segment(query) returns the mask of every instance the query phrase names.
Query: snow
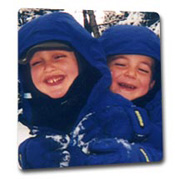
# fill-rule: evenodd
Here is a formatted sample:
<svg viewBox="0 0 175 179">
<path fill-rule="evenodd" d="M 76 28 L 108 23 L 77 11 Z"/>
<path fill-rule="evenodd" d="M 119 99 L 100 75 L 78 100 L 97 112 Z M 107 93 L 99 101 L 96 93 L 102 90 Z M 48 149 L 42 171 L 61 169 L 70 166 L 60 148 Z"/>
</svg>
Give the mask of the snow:
<svg viewBox="0 0 175 179">
<path fill-rule="evenodd" d="M 106 11 L 96 10 L 95 9 L 95 13 L 94 11 L 96 18 L 97 24 L 102 24 L 104 21 L 104 17 L 105 13 L 104 12 Z"/>
<path fill-rule="evenodd" d="M 18 127 L 17 125 L 18 131 L 17 144 L 20 145 L 20 143 L 21 143 L 28 138 L 33 137 L 34 137 L 34 135 L 30 135 L 29 133 L 29 129 L 21 123 L 19 121 L 18 123 Z"/>
<path fill-rule="evenodd" d="M 70 158 L 70 153 L 67 151 L 63 151 L 62 155 L 63 154 L 64 155 L 63 160 L 64 161 L 60 162 L 60 168 L 68 167 L 69 166 Z"/>
<path fill-rule="evenodd" d="M 116 142 L 119 143 L 121 143 L 127 150 L 131 150 L 131 146 L 128 142 L 127 140 L 121 139 L 117 139 L 116 137 Z"/>
<path fill-rule="evenodd" d="M 82 13 L 82 10 L 75 10 L 69 9 L 65 9 L 64 12 L 67 12 L 71 14 L 83 27 L 84 21 Z"/>
<path fill-rule="evenodd" d="M 80 122 L 74 130 L 72 135 L 74 139 L 75 138 L 79 135 L 80 130 L 84 130 L 83 123 L 85 121 L 89 118 L 89 116 L 93 115 L 95 113 L 88 113 Z"/>
<path fill-rule="evenodd" d="M 76 145 L 81 148 L 83 152 L 87 154 L 89 153 L 88 149 L 89 143 L 93 141 L 93 139 L 86 143 L 82 140 L 84 136 L 83 132 L 82 134 L 79 134 L 81 130 L 81 133 L 84 129 L 83 122 L 89 119 L 90 116 L 94 114 L 95 113 L 88 113 L 80 122 L 75 129 L 72 134 L 73 140 L 73 145 Z"/>
<path fill-rule="evenodd" d="M 143 20 L 144 16 L 142 13 L 138 12 L 131 12 L 127 18 L 126 20 L 122 21 L 119 22 L 120 25 L 131 25 L 129 24 L 136 25 L 142 25 L 140 24 Z"/>
<path fill-rule="evenodd" d="M 61 143 L 61 147 L 59 147 L 60 150 L 65 149 L 66 149 L 70 141 L 70 139 L 68 135 L 62 136 L 64 135 L 46 135 L 45 138 L 48 139 L 50 138 L 54 140 L 54 141 L 59 143 L 60 145 Z"/>
</svg>

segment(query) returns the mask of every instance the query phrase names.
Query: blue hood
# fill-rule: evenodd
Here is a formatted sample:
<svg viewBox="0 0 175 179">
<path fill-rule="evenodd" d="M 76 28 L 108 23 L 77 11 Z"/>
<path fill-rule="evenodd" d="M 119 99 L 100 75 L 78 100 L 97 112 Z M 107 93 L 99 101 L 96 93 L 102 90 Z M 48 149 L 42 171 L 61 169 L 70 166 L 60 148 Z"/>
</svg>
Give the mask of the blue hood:
<svg viewBox="0 0 175 179">
<path fill-rule="evenodd" d="M 149 110 L 155 111 L 156 107 L 161 106 L 161 66 L 160 59 L 161 61 L 160 48 L 160 40 L 158 36 L 148 28 L 140 26 L 124 25 L 117 25 L 111 27 L 105 31 L 99 39 L 100 44 L 101 43 L 102 47 L 104 50 L 106 57 L 113 55 L 131 54 L 144 55 L 151 57 L 156 61 L 155 77 L 156 83 L 153 89 L 145 97 L 138 99 L 134 101 L 133 102 L 137 105 L 142 103 L 144 105 L 140 107 L 145 107 Z M 159 110 L 159 115 L 161 115 L 161 110 Z M 155 115 L 154 120 L 157 120 Z"/>
<path fill-rule="evenodd" d="M 85 60 L 94 68 L 102 75 L 98 80 L 98 81 L 93 88 L 89 98 L 87 100 L 87 107 L 89 103 L 93 106 L 93 104 L 97 102 L 106 91 L 110 85 L 111 81 L 110 73 L 107 67 L 105 58 L 104 57 L 103 51 L 100 46 L 98 40 L 94 38 L 70 15 L 66 13 L 60 12 L 58 13 L 53 13 L 42 16 L 22 26 L 19 31 L 18 42 L 19 45 L 18 50 L 19 60 L 24 59 L 28 50 L 32 47 L 38 44 L 45 42 L 53 41 L 57 41 L 65 43 L 69 45 L 77 52 L 82 56 L 84 60 Z M 19 79 L 21 86 L 22 104 L 24 117 L 29 125 L 31 121 L 31 103 L 29 102 L 34 99 L 30 99 L 31 88 L 32 83 L 31 80 L 29 68 L 27 70 L 26 65 L 19 64 Z M 93 75 L 88 78 L 93 79 Z"/>
<path fill-rule="evenodd" d="M 153 32 L 147 28 L 145 27 L 140 26 L 124 25 L 116 25 L 106 30 L 103 34 L 99 39 L 99 40 L 103 47 L 105 52 L 106 56 L 112 55 L 127 54 L 132 54 L 145 55 L 157 60 L 160 61 L 160 40 L 158 36 Z"/>
<path fill-rule="evenodd" d="M 98 42 L 76 21 L 72 16 L 66 13 L 61 12 L 59 13 L 54 13 L 42 16 L 31 21 L 21 27 L 19 31 L 18 40 L 18 45 L 19 43 L 18 49 L 19 59 L 21 59 L 25 57 L 26 53 L 31 47 L 40 43 L 46 42 L 49 41 L 62 41 L 67 43 L 73 47 L 78 52 L 93 66 L 94 66 L 99 69 L 102 73 L 106 72 L 105 60 L 103 57 L 102 52 L 99 48 Z M 96 63 L 93 62 L 96 61 Z"/>
</svg>

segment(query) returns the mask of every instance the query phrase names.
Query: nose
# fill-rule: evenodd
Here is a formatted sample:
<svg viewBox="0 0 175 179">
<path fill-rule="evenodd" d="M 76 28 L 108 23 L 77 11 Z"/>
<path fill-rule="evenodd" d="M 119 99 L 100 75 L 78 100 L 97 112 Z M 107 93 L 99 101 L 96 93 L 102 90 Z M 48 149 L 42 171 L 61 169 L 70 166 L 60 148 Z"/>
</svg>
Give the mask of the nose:
<svg viewBox="0 0 175 179">
<path fill-rule="evenodd" d="M 125 77 L 126 76 L 130 78 L 136 78 L 136 69 L 132 67 L 128 67 L 128 68 L 125 73 Z"/>
<path fill-rule="evenodd" d="M 45 72 L 50 72 L 56 69 L 56 68 L 53 61 L 46 61 L 44 65 L 44 68 Z"/>
</svg>

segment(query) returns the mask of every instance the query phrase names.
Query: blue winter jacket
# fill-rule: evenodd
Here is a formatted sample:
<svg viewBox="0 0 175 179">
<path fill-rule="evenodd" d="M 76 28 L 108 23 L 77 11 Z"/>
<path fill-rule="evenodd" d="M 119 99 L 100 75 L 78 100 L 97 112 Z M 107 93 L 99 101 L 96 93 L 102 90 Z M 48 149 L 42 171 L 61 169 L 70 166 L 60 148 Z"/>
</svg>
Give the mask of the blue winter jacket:
<svg viewBox="0 0 175 179">
<path fill-rule="evenodd" d="M 40 94 L 33 85 L 31 78 L 29 66 L 28 64 L 23 64 L 25 60 L 26 54 L 31 47 L 44 42 L 56 41 L 65 43 L 72 47 L 77 54 L 87 61 L 86 63 L 81 63 L 84 69 L 84 74 L 86 77 L 86 82 L 90 81 L 87 85 L 82 81 L 78 83 L 78 90 L 84 90 L 86 95 L 89 94 L 89 87 L 91 82 L 95 79 L 99 81 L 90 88 L 92 94 L 86 100 L 87 105 L 83 106 L 78 107 L 82 116 L 93 107 L 95 103 L 107 91 L 111 79 L 110 74 L 106 65 L 105 59 L 97 40 L 92 37 L 72 16 L 66 13 L 52 13 L 38 18 L 22 26 L 19 31 L 18 42 L 19 46 L 18 50 L 19 58 L 19 77 L 21 100 L 21 104 L 23 112 L 19 119 L 20 121 L 30 129 L 31 133 L 36 135 L 36 137 L 28 139 L 21 144 L 19 148 L 19 161 L 23 169 L 32 168 L 43 168 L 57 166 L 48 162 L 46 166 L 42 160 L 44 156 L 42 156 L 36 161 L 37 152 L 40 152 L 46 145 L 49 149 L 49 145 L 45 140 L 46 137 L 56 135 L 66 135 L 77 121 L 73 121 L 69 120 L 65 122 L 64 120 L 52 124 L 52 127 L 42 124 L 43 120 L 42 120 L 46 115 L 51 116 L 55 113 L 54 117 L 60 112 L 55 110 L 57 110 L 56 100 L 52 100 Z M 80 104 L 84 97 L 82 94 L 80 97 L 81 91 L 74 91 L 75 96 L 74 101 L 76 100 L 76 105 L 79 106 L 76 98 L 78 98 Z M 72 105 L 72 109 L 68 108 L 68 111 L 64 111 L 64 115 L 69 115 L 69 119 L 76 110 L 77 106 Z M 37 125 L 33 119 L 36 115 L 38 116 Z M 49 126 L 53 118 L 52 117 L 51 118 L 46 122 Z M 65 125 L 69 126 L 69 130 L 65 129 Z M 48 149 L 46 150 L 42 150 L 44 155 Z M 97 71 L 98 75 L 95 77 Z M 75 88 L 71 86 L 72 90 Z M 46 100 L 48 103 L 44 104 Z M 62 117 L 60 114 L 58 118 Z M 59 161 L 57 165 L 59 168 Z M 58 108 L 61 110 L 61 106 Z M 33 150 L 33 152 L 29 151 Z"/>
<path fill-rule="evenodd" d="M 160 40 L 158 36 L 153 32 L 149 29 L 145 27 L 140 26 L 124 25 L 117 25 L 112 27 L 111 27 L 105 31 L 99 39 L 99 43 L 100 42 L 105 52 L 106 57 L 114 55 L 131 54 L 145 55 L 150 57 L 155 60 L 155 69 L 153 77 L 156 83 L 153 89 L 146 95 L 136 100 L 132 101 L 134 105 L 144 111 L 148 118 L 149 123 L 147 123 L 150 127 L 150 133 L 148 139 L 145 141 L 153 146 L 160 152 L 162 157 L 163 144 L 162 143 L 162 106 L 161 83 L 161 67 Z M 135 118 L 131 119 L 132 120 Z"/>
<path fill-rule="evenodd" d="M 86 59 L 90 65 L 96 68 L 100 74 L 99 83 L 94 86 L 94 90 L 99 89 L 99 93 L 94 96 L 98 97 L 107 89 L 110 84 L 110 74 L 105 64 L 105 60 L 104 56 L 101 52 L 101 49 L 98 44 L 97 40 L 93 39 L 89 33 L 81 26 L 74 20 L 72 16 L 66 13 L 53 13 L 36 19 L 28 23 L 21 27 L 19 31 L 19 59 L 23 59 L 25 56 L 27 51 L 33 46 L 40 43 L 50 41 L 59 41 L 67 43 L 73 47 L 75 51 L 82 55 L 84 59 Z M 24 65 L 19 64 L 19 70 L 20 92 L 22 97 L 23 117 L 20 121 L 28 126 L 32 125 L 31 107 L 32 95 L 32 91 L 34 87 L 31 81 L 31 77 L 25 77 L 30 76 L 30 72 L 25 69 Z M 92 104 L 97 98 L 91 97 L 87 100 Z"/>
<path fill-rule="evenodd" d="M 155 147 L 162 151 L 162 106 L 161 83 L 161 64 L 160 43 L 160 39 L 156 34 L 146 27 L 139 26 L 125 25 L 116 25 L 106 30 L 99 39 L 99 43 L 100 42 L 105 52 L 106 57 L 114 55 L 130 54 L 145 55 L 151 57 L 155 60 L 155 68 L 154 72 L 153 77 L 156 82 L 154 88 L 146 95 L 136 100 L 132 101 L 136 106 L 141 107 L 147 111 L 149 119 L 151 122 L 152 127 L 151 135 L 155 140 Z"/>
<path fill-rule="evenodd" d="M 154 161 L 160 161 L 162 158 L 162 115 L 161 92 L 160 53 L 160 39 L 152 32 L 145 27 L 125 26 L 115 26 L 105 31 L 99 40 L 105 52 L 105 57 L 120 54 L 137 54 L 149 56 L 156 60 L 155 78 L 156 82 L 155 88 L 145 96 L 131 102 L 116 94 L 112 94 L 108 91 L 95 102 L 92 110 L 85 112 L 79 119 L 83 118 L 73 132 L 74 143 L 80 147 L 86 154 L 92 153 L 95 155 L 91 159 L 87 160 L 87 164 L 100 164 L 125 163 L 147 161 L 147 162 Z M 115 141 L 112 141 L 111 138 L 116 139 L 117 143 L 121 145 L 120 139 L 124 140 L 123 145 L 124 147 L 117 146 Z M 126 154 L 122 154 L 126 148 L 128 153 L 130 153 L 128 157 L 121 157 Z M 112 152 L 113 155 L 106 156 L 106 152 Z M 116 156 L 114 152 L 119 153 L 120 157 Z M 125 146 L 131 146 L 131 150 Z M 134 154 L 131 152 L 135 151 Z"/>
<path fill-rule="evenodd" d="M 120 33 L 116 32 L 117 27 L 113 27 L 105 32 L 99 40 L 105 52 L 105 56 L 120 54 L 137 54 L 146 55 L 152 57 L 157 61 L 156 66 L 156 87 L 147 95 L 134 101 L 129 101 L 117 94 L 113 94 L 108 91 L 95 102 L 92 109 L 84 112 L 80 114 L 79 123 L 75 128 L 72 134 L 73 138 L 73 145 L 77 145 L 87 154 L 92 153 L 96 156 L 81 164 L 104 164 L 121 163 L 144 162 L 158 161 L 162 160 L 162 113 L 161 94 L 160 51 L 160 39 L 152 32 L 144 27 L 132 27 L 133 31 L 130 31 L 130 26 L 125 32 L 125 26 L 120 26 Z M 127 153 L 130 153 L 128 157 L 122 157 L 122 155 L 127 155 L 126 153 L 116 157 L 115 153 L 122 153 L 127 148 Z M 117 146 L 115 141 L 110 140 L 111 138 L 116 139 L 117 143 L 121 144 L 120 139 L 125 141 L 123 144 L 124 148 Z M 113 152 L 113 155 L 106 157 L 106 152 Z M 130 146 L 132 148 L 130 152 L 126 146 Z M 75 164 L 72 161 L 71 165 L 78 165 L 82 162 Z M 91 95 L 96 95 L 96 91 Z M 78 154 L 75 154 L 79 160 Z M 128 39 L 129 43 L 125 43 Z M 114 146 L 115 150 L 111 150 Z M 104 155 L 97 155 L 102 153 Z M 115 157 L 117 159 L 110 159 Z M 77 160 L 73 158 L 72 160 Z"/>
<path fill-rule="evenodd" d="M 156 161 L 161 159 L 157 158 L 157 154 L 152 144 L 156 142 L 156 140 L 151 141 L 151 143 L 144 143 L 150 134 L 151 129 L 149 124 L 150 122 L 144 110 L 136 106 L 131 102 L 118 95 L 111 93 L 109 89 L 111 82 L 111 77 L 106 62 L 105 55 L 97 39 L 95 39 L 76 22 L 71 15 L 64 13 L 53 13 L 36 19 L 25 25 L 19 30 L 19 59 L 23 59 L 25 56 L 27 51 L 33 46 L 39 43 L 56 40 L 70 44 L 77 52 L 81 54 L 86 61 L 100 73 L 100 77 L 92 89 L 85 104 L 82 108 L 78 117 L 72 127 L 72 131 L 70 134 L 70 139 L 69 146 L 67 149 L 71 157 L 69 161 L 67 161 L 69 166 L 94 164 L 95 159 L 91 158 L 92 155 L 86 145 L 97 139 L 105 139 L 109 138 L 116 139 L 121 139 L 133 144 L 134 142 L 140 145 L 137 148 L 133 149 L 135 151 L 134 156 L 129 159 L 124 157 L 124 159 L 119 157 L 116 161 L 111 161 L 109 157 L 103 161 L 99 160 L 99 164 L 105 164 L 125 162 Z M 20 70 L 20 64 L 19 66 L 19 78 L 21 86 L 22 103 L 23 111 L 23 116 L 20 120 L 31 129 L 31 132 L 42 138 L 37 138 L 35 143 L 38 148 L 32 148 L 33 142 L 32 144 L 33 139 L 26 140 L 19 148 L 20 163 L 23 168 L 45 168 L 41 165 L 42 161 L 42 156 L 38 160 L 36 165 L 35 165 L 37 154 L 40 150 L 38 149 L 46 145 L 44 141 L 50 135 L 60 135 L 60 131 L 53 130 L 47 127 L 43 128 L 39 126 L 32 126 L 31 101 L 30 92 L 28 88 L 26 88 L 28 81 L 24 77 L 26 72 Z M 30 156 L 26 155 L 32 155 L 34 156 L 29 166 L 24 164 L 26 160 L 30 160 Z M 52 159 L 45 167 L 57 167 L 55 166 Z M 125 149 L 122 148 L 115 151 L 115 154 L 123 151 Z M 31 148 L 32 152 L 26 151 L 26 147 Z M 25 161 L 20 159 L 22 155 L 25 155 Z M 42 141 L 42 145 L 40 145 L 38 141 Z M 43 150 L 44 155 L 47 149 Z M 93 79 L 92 75 L 89 79 Z M 32 154 L 36 151 L 36 155 Z M 94 155 L 98 158 L 98 155 Z"/>
</svg>

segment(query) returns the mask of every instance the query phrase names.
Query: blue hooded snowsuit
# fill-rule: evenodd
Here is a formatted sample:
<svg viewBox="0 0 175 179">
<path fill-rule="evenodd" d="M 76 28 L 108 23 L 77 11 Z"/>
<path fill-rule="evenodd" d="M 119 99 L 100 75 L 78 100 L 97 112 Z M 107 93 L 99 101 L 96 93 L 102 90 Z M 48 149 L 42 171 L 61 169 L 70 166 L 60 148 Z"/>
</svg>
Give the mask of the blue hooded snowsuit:
<svg viewBox="0 0 175 179">
<path fill-rule="evenodd" d="M 92 112 L 85 116 L 84 118 L 75 129 L 72 136 L 75 136 L 75 142 L 86 154 L 92 154 L 86 162 L 87 165 L 94 164 L 130 163 L 135 162 L 145 162 L 158 161 L 162 160 L 162 115 L 161 92 L 161 83 L 160 60 L 160 39 L 150 30 L 144 27 L 121 25 L 115 26 L 105 31 L 99 40 L 105 52 L 106 57 L 114 55 L 131 54 L 145 55 L 155 59 L 155 70 L 154 77 L 156 84 L 154 88 L 149 93 L 144 96 L 132 101 L 127 100 L 121 96 L 113 94 L 113 99 L 109 99 L 112 94 L 107 93 L 107 98 L 100 97 L 103 100 L 99 100 L 94 107 Z M 72 162 L 72 165 L 77 165 Z"/>
<path fill-rule="evenodd" d="M 160 40 L 158 36 L 148 28 L 140 26 L 124 25 L 118 25 L 110 28 L 103 33 L 99 40 L 105 52 L 106 57 L 114 55 L 123 55 L 121 54 L 130 55 L 128 54 L 144 55 L 153 58 L 155 62 L 155 68 L 152 79 L 156 81 L 154 88 L 150 91 L 144 96 L 132 101 L 135 106 L 141 107 L 146 110 L 149 116 L 150 120 L 153 125 L 153 130 L 152 128 L 151 136 L 153 134 L 158 141 L 155 144 L 156 148 L 162 150 L 162 110 L 161 79 L 161 66 L 160 59 L 161 61 L 160 52 Z"/>
<path fill-rule="evenodd" d="M 62 150 L 69 142 L 69 137 L 67 136 L 71 131 L 76 123 L 80 113 L 85 114 L 87 110 L 92 108 L 95 101 L 99 99 L 107 89 L 110 84 L 110 74 L 105 63 L 105 59 L 97 40 L 92 37 L 72 16 L 66 13 L 52 13 L 38 18 L 22 26 L 19 31 L 19 77 L 21 100 L 21 104 L 23 112 L 19 119 L 20 121 L 30 129 L 30 133 L 35 135 L 38 137 L 30 138 L 22 143 L 19 148 L 19 163 L 23 169 L 32 168 L 59 167 L 59 159 L 55 164 L 50 158 L 45 156 L 48 160 L 47 162 L 42 161 L 43 155 L 50 150 L 61 148 Z M 79 75 L 75 81 L 74 81 L 66 95 L 60 99 L 52 99 L 38 91 L 34 85 L 31 78 L 29 63 L 26 63 L 26 55 L 30 49 L 39 44 L 54 42 L 64 44 L 69 46 L 75 54 L 78 62 L 79 70 Z M 59 155 L 59 150 L 52 155 Z M 53 145 L 56 139 L 58 145 Z M 95 93 L 95 95 L 90 95 L 91 93 Z M 93 92 L 98 90 L 98 93 Z M 58 141 L 59 137 L 60 144 Z"/>
<path fill-rule="evenodd" d="M 114 143 L 114 149 L 115 153 L 122 153 L 121 157 L 114 161 L 109 160 L 105 163 L 135 162 L 150 160 L 154 161 L 155 153 L 154 148 L 150 145 L 147 149 L 148 153 L 141 147 L 133 147 L 129 146 L 129 151 L 133 151 L 128 160 L 127 142 L 134 141 L 139 142 L 147 139 L 150 132 L 147 116 L 144 121 L 145 112 L 140 111 L 140 115 L 143 115 L 142 120 L 144 127 L 140 127 L 137 116 L 134 112 L 140 109 L 132 105 L 133 103 L 109 91 L 109 87 L 111 83 L 111 78 L 110 73 L 106 64 L 105 56 L 101 48 L 97 39 L 92 38 L 90 34 L 78 24 L 72 16 L 66 13 L 53 13 L 38 18 L 24 25 L 19 31 L 19 60 L 24 59 L 28 50 L 35 45 L 45 42 L 56 41 L 68 44 L 76 52 L 79 63 L 79 67 L 82 71 L 71 87 L 66 98 L 55 100 L 50 99 L 36 90 L 31 80 L 29 65 L 19 65 L 19 71 L 20 91 L 22 98 L 23 115 L 20 119 L 21 122 L 30 128 L 32 134 L 37 136 L 28 139 L 21 144 L 19 148 L 19 163 L 23 169 L 34 168 L 42 168 L 81 165 L 88 165 L 95 164 L 94 155 L 89 155 L 90 148 L 95 151 L 94 148 L 98 146 L 98 142 L 94 144 L 92 141 L 96 141 L 97 138 L 102 139 L 115 138 L 115 143 L 112 139 L 112 144 Z M 105 164 L 100 157 L 99 164 Z M 71 104 L 67 106 L 67 101 L 70 100 Z M 109 141 L 102 141 L 102 143 L 109 143 Z M 131 117 L 135 119 L 131 121 Z M 65 108 L 61 105 L 64 104 Z M 126 152 L 121 151 L 126 150 Z"/>
<path fill-rule="evenodd" d="M 155 68 L 153 71 L 153 78 L 156 82 L 154 88 L 147 93 L 146 95 L 132 101 L 133 105 L 140 108 L 143 113 L 147 114 L 147 118 L 145 114 L 145 121 L 150 121 L 144 126 L 150 128 L 149 134 L 147 140 L 143 141 L 145 146 L 150 144 L 155 147 L 159 154 L 154 160 L 162 160 L 162 150 L 163 146 L 162 141 L 162 110 L 161 79 L 161 66 L 160 59 L 161 61 L 160 52 L 160 40 L 158 36 L 153 32 L 149 29 L 145 27 L 128 25 L 118 25 L 110 28 L 105 31 L 99 39 L 99 43 L 100 42 L 105 52 L 106 57 L 117 55 L 128 55 L 132 54 L 137 55 L 144 55 L 153 58 L 155 62 Z M 143 134 L 144 135 L 147 133 Z"/>
</svg>

